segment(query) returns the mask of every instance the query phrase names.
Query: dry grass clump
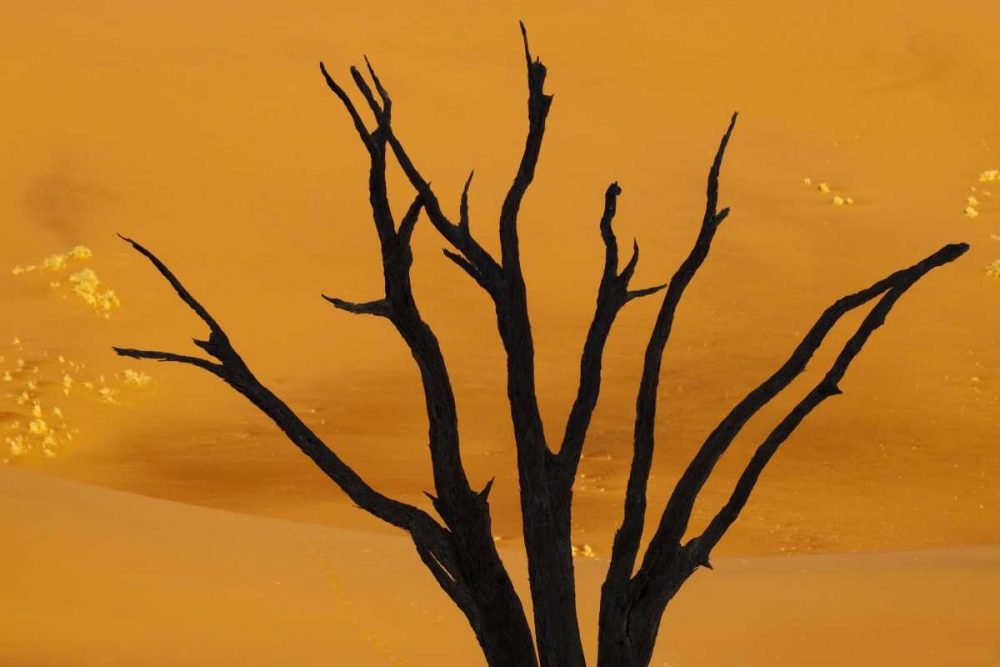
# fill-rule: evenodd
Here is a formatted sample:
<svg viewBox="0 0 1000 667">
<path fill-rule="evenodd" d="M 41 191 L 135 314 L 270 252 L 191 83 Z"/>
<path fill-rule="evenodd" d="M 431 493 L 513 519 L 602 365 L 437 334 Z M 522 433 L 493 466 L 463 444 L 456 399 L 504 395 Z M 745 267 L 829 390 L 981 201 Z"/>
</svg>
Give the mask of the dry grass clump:
<svg viewBox="0 0 1000 667">
<path fill-rule="evenodd" d="M 110 318 L 111 312 L 121 306 L 120 301 L 115 291 L 103 286 L 95 271 L 89 267 L 84 267 L 70 274 L 67 279 L 70 291 L 84 301 L 105 318 Z M 14 267 L 11 272 L 16 276 L 38 272 L 62 272 L 68 270 L 71 263 L 80 260 L 87 260 L 93 257 L 92 250 L 79 244 L 66 253 L 51 255 L 36 264 Z M 51 279 L 48 285 L 53 289 L 60 289 L 64 286 L 61 280 Z"/>
<path fill-rule="evenodd" d="M 124 393 L 149 386 L 152 380 L 145 372 L 128 369 L 110 379 L 87 372 L 86 365 L 47 350 L 30 350 L 18 336 L 13 336 L 6 356 L 0 354 L 0 419 L 0 465 L 34 455 L 51 458 L 79 432 L 69 417 L 76 409 L 92 411 L 95 405 L 121 405 Z M 13 276 L 47 275 L 50 288 L 64 290 L 63 299 L 75 295 L 106 319 L 121 305 L 116 293 L 102 284 L 93 268 L 84 264 L 94 256 L 87 246 L 77 245 L 64 254 L 53 254 L 36 263 L 12 268 Z"/>
<path fill-rule="evenodd" d="M 152 378 L 145 372 L 127 368 L 109 378 L 104 375 L 88 376 L 85 364 L 72 361 L 61 355 L 56 356 L 46 350 L 38 354 L 27 348 L 16 336 L 13 343 L 15 355 L 0 356 L 1 387 L 8 390 L 0 398 L 0 465 L 8 464 L 34 456 L 52 458 L 80 432 L 68 416 L 77 411 L 93 411 L 95 405 L 120 406 L 124 394 L 152 385 Z"/>
<path fill-rule="evenodd" d="M 848 196 L 843 196 L 839 194 L 833 194 L 829 201 L 834 205 L 842 207 L 846 206 L 850 206 L 854 204 L 854 199 Z M 827 182 L 820 182 L 816 188 L 818 192 L 828 195 L 834 192 Z M 810 177 L 803 178 L 803 183 L 808 186 L 811 186 L 813 182 Z"/>
</svg>

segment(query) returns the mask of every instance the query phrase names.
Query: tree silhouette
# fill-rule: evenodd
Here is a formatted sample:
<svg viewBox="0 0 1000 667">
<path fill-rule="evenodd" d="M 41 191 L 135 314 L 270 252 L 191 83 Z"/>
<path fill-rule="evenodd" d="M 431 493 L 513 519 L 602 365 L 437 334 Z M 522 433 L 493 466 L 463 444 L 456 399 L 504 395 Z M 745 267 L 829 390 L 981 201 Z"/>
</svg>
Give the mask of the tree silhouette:
<svg viewBox="0 0 1000 667">
<path fill-rule="evenodd" d="M 457 223 L 451 220 L 391 125 L 392 100 L 366 58 L 369 81 L 353 66 L 350 74 L 375 120 L 372 129 L 344 90 L 320 64 L 325 81 L 346 109 L 370 159 L 369 198 L 382 258 L 385 295 L 373 301 L 356 302 L 325 296 L 337 309 L 386 319 L 406 342 L 420 371 L 428 420 L 434 491 L 429 496 L 437 515 L 379 493 L 351 468 L 278 397 L 255 377 L 219 324 L 154 254 L 132 239 L 121 237 L 149 260 L 210 329 L 208 339 L 193 341 L 215 360 L 165 352 L 114 348 L 120 356 L 193 364 L 221 378 L 273 420 L 290 439 L 363 510 L 408 532 L 424 565 L 467 618 L 491 667 L 581 667 L 586 663 L 579 629 L 570 531 L 573 488 L 590 421 L 600 393 L 602 354 L 617 313 L 631 300 L 666 290 L 647 345 L 637 396 L 632 457 L 621 524 L 615 535 L 608 571 L 600 594 L 598 667 L 643 667 L 649 664 L 664 608 L 697 568 L 710 566 L 710 553 L 738 517 L 773 454 L 813 409 L 840 391 L 838 384 L 848 367 L 903 293 L 932 269 L 955 260 L 969 248 L 966 244 L 949 244 L 924 259 L 834 303 L 824 311 L 784 364 L 737 404 L 712 431 L 678 481 L 640 562 L 639 551 L 646 515 L 646 494 L 655 447 L 654 432 L 661 361 L 682 296 L 707 256 L 729 208 L 718 209 L 719 178 L 723 157 L 738 117 L 734 113 L 709 170 L 705 211 L 694 246 L 668 284 L 634 290 L 630 284 L 640 255 L 637 243 L 620 271 L 619 246 L 612 226 L 621 189 L 613 182 L 606 191 L 599 229 L 606 249 L 594 314 L 582 352 L 578 390 L 558 450 L 549 447 L 536 396 L 533 343 L 519 249 L 518 222 L 520 205 L 534 177 L 553 97 L 543 92 L 547 68 L 531 54 L 522 24 L 528 83 L 528 133 L 519 167 L 499 213 L 500 257 L 494 257 L 473 237 L 469 212 L 470 173 L 462 192 Z M 497 327 L 507 358 L 507 393 L 515 437 L 523 531 L 533 607 L 534 634 L 492 538 L 489 497 L 492 481 L 479 490 L 471 486 L 462 463 L 455 397 L 438 339 L 418 310 L 410 282 L 411 235 L 422 211 L 450 247 L 443 252 L 483 289 L 495 305 Z M 878 299 L 824 376 L 770 433 L 747 464 L 730 497 L 702 533 L 685 540 L 695 501 L 717 462 L 749 419 L 796 378 L 842 315 Z M 398 222 L 390 209 L 385 170 L 391 154 L 416 192 L 411 205 Z"/>
</svg>

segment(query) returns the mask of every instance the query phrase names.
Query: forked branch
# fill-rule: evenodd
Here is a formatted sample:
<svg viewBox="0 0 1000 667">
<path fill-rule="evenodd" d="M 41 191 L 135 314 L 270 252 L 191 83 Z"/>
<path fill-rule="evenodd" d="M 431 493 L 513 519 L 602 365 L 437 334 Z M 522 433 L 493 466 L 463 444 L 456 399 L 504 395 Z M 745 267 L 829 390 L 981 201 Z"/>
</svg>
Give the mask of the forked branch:
<svg viewBox="0 0 1000 667">
<path fill-rule="evenodd" d="M 718 210 L 719 179 L 724 155 L 739 115 L 734 113 L 713 160 L 708 177 L 706 206 L 698 236 L 693 247 L 670 281 L 646 348 L 643 370 L 637 395 L 633 445 L 633 456 L 627 485 L 623 521 L 614 538 L 611 561 L 604 585 L 614 588 L 622 586 L 631 576 L 637 556 L 645 518 L 647 487 L 653 459 L 656 412 L 663 352 L 670 335 L 678 306 L 687 287 L 707 256 L 718 227 L 728 215 L 729 208 Z"/>
<path fill-rule="evenodd" d="M 396 156 L 404 155 L 391 127 L 391 98 L 366 57 L 366 64 L 379 99 L 358 70 L 352 67 L 351 76 L 377 120 L 378 128 L 369 134 L 363 126 L 360 135 L 370 154 L 369 200 L 380 240 L 385 297 L 362 305 L 328 297 L 338 308 L 351 312 L 384 316 L 392 323 L 408 347 L 420 371 L 428 420 L 428 439 L 436 494 L 426 494 L 447 526 L 456 548 L 457 568 L 440 561 L 435 551 L 418 547 L 422 559 L 442 587 L 466 615 L 492 664 L 530 667 L 537 662 L 525 613 L 496 549 L 491 530 L 488 496 L 490 484 L 481 492 L 472 491 L 462 462 L 456 405 L 447 367 L 437 338 L 419 312 L 411 286 L 410 269 L 412 262 L 411 237 L 421 210 L 426 210 L 431 221 L 464 253 L 451 256 L 489 291 L 499 291 L 499 266 L 477 245 L 468 229 L 468 181 L 462 196 L 462 223 L 454 225 L 444 217 L 429 184 L 422 179 L 411 164 L 402 164 L 418 193 L 397 228 L 391 215 L 386 184 L 386 146 L 393 143 Z M 353 117 L 358 116 L 350 100 L 323 67 L 324 78 Z"/>
<path fill-rule="evenodd" d="M 606 191 L 603 215 L 600 222 L 600 231 L 605 247 L 605 258 L 601 281 L 599 285 L 596 308 L 585 342 L 580 364 L 580 377 L 577 394 L 568 419 L 558 459 L 561 487 L 566 488 L 572 485 L 579 463 L 590 422 L 600 394 L 603 353 L 615 319 L 625 304 L 634 299 L 661 291 L 666 285 L 660 285 L 638 290 L 630 290 L 629 285 L 639 258 L 638 242 L 634 242 L 631 258 L 622 271 L 618 272 L 619 258 L 618 242 L 612 224 L 617 211 L 617 199 L 622 192 L 617 183 L 612 183 Z"/>
<path fill-rule="evenodd" d="M 823 387 L 832 390 L 872 331 L 883 323 L 885 316 L 902 294 L 917 281 L 933 269 L 953 261 L 966 252 L 968 244 L 950 244 L 910 267 L 896 272 L 859 292 L 843 297 L 826 309 L 785 363 L 777 371 L 740 401 L 710 434 L 675 486 L 646 555 L 643 567 L 656 567 L 668 559 L 670 550 L 674 548 L 685 533 L 698 495 L 718 461 L 749 419 L 788 386 L 804 369 L 829 332 L 844 315 L 881 295 L 886 294 L 865 320 L 855 337 L 850 341 L 828 377 L 818 386 L 819 396 Z"/>
<path fill-rule="evenodd" d="M 700 485 L 692 490 L 692 480 L 708 473 L 702 465 L 689 467 L 677 486 L 636 575 L 619 591 L 617 610 L 602 597 L 602 629 L 627 618 L 628 651 L 632 664 L 648 665 L 659 624 L 666 605 L 687 578 L 699 567 L 711 568 L 709 559 L 711 551 L 739 515 L 764 469 L 776 451 L 808 414 L 827 398 L 842 393 L 838 385 L 851 363 L 903 293 L 932 269 L 955 260 L 967 251 L 967 244 L 951 244 L 909 268 L 899 271 L 868 289 L 840 300 L 824 312 L 816 326 L 807 334 L 808 346 L 796 349 L 793 365 L 782 368 L 796 368 L 795 376 L 804 369 L 802 352 L 823 336 L 843 314 L 880 295 L 880 299 L 845 345 L 829 371 L 777 426 L 758 449 L 741 476 L 729 500 L 713 519 L 705 531 L 682 547 L 678 544 Z M 624 643 L 611 631 L 606 644 L 611 649 L 620 648 Z M 685 507 L 688 515 L 678 517 L 676 507 Z M 755 402 L 763 395 L 754 390 Z M 695 460 L 703 455 L 704 447 Z M 606 613 L 608 609 L 619 614 Z"/>
<path fill-rule="evenodd" d="M 711 551 L 735 521 L 746 504 L 761 474 L 777 450 L 812 410 L 829 397 L 841 394 L 839 383 L 844 376 L 850 364 L 876 329 L 884 324 L 885 318 L 895 303 L 923 274 L 913 273 L 883 294 L 879 301 L 868 314 L 861 325 L 844 347 L 827 373 L 775 428 L 758 448 L 739 479 L 728 501 L 719 511 L 702 534 L 683 547 L 689 551 L 694 562 L 707 565 Z M 965 251 L 961 246 L 951 246 L 944 249 L 946 258 L 941 262 L 952 261 Z"/>
<path fill-rule="evenodd" d="M 270 417 L 309 458 L 349 496 L 356 505 L 386 522 L 410 532 L 415 542 L 432 551 L 445 568 L 452 568 L 456 565 L 450 535 L 430 515 L 416 507 L 387 497 L 375 490 L 333 452 L 291 409 L 256 378 L 230 343 L 229 337 L 207 311 L 190 293 L 164 263 L 150 251 L 135 241 L 121 237 L 150 261 L 175 290 L 180 297 L 208 326 L 211 333 L 208 341 L 196 341 L 204 350 L 217 359 L 219 364 L 195 357 L 163 352 L 114 347 L 116 354 L 127 357 L 184 363 L 208 370 L 238 391 Z"/>
</svg>

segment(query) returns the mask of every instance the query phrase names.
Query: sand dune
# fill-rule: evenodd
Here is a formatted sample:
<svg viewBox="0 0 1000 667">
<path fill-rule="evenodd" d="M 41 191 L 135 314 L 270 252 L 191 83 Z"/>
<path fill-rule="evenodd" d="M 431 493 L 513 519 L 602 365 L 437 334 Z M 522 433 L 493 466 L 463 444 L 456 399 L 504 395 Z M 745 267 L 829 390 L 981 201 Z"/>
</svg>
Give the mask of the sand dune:
<svg viewBox="0 0 1000 667">
<path fill-rule="evenodd" d="M 301 665 L 482 665 L 471 631 L 423 569 L 406 539 L 250 517 L 106 490 L 6 468 L 0 472 L 0 532 L 4 540 L 0 555 L 0 618 L 0 664 L 9 667 L 190 667 Z M 882 554 L 719 559 L 713 572 L 699 572 L 667 611 L 654 664 L 678 667 L 718 665 L 996 665 L 1000 659 L 1000 624 L 995 605 L 1000 596 L 1000 548 L 989 547 Z M 595 599 L 604 563 L 581 559 L 579 577 L 587 635 L 592 638 Z M 504 551 L 517 582 L 523 584 L 522 554 Z"/>
<path fill-rule="evenodd" d="M 112 344 L 197 353 L 189 341 L 205 332 L 154 271 L 114 235 L 126 232 L 158 253 L 223 324 L 251 368 L 378 489 L 426 508 L 431 479 L 419 378 L 406 349 L 386 323 L 336 313 L 319 294 L 362 300 L 378 296 L 380 275 L 367 198 L 365 157 L 348 119 L 321 81 L 317 60 L 347 83 L 347 67 L 369 54 L 394 97 L 394 124 L 451 213 L 469 169 L 477 169 L 471 196 L 472 227 L 487 248 L 496 249 L 496 215 L 517 164 L 525 127 L 523 54 L 516 21 L 524 19 L 555 99 L 536 181 L 525 201 L 520 229 L 536 343 L 540 402 L 549 440 L 557 442 L 572 400 L 603 253 L 598 227 L 602 192 L 615 179 L 623 188 L 616 228 L 643 246 L 635 283 L 665 283 L 691 245 L 701 216 L 708 163 L 732 111 L 742 113 L 722 171 L 721 204 L 733 209 L 682 305 L 664 363 L 650 509 L 661 509 L 677 475 L 726 410 L 777 367 L 826 305 L 951 242 L 971 242 L 967 257 L 927 278 L 902 300 L 841 383 L 845 394 L 821 407 L 782 448 L 720 552 L 716 572 L 695 576 L 668 613 L 656 665 L 1000 665 L 997 549 L 1000 544 L 1000 307 L 1000 121 L 1000 55 L 984 31 L 1000 22 L 1000 4 L 772 0 L 760 3 L 383 2 L 378 6 L 322 0 L 193 3 L 122 0 L 5 0 L 0 9 L 0 458 L 19 470 L 0 470 L 0 667 L 330 664 L 480 664 L 472 637 L 397 533 L 357 512 L 270 424 L 221 382 L 193 369 L 145 364 L 149 387 L 130 386 Z M 465 464 L 477 486 L 494 476 L 494 529 L 521 579 L 516 473 L 505 397 L 503 353 L 487 299 L 441 255 L 441 239 L 421 222 L 414 235 L 414 284 L 422 311 L 441 339 L 458 397 Z M 591 610 L 625 486 L 636 388 L 655 303 L 629 305 L 608 341 L 603 390 L 577 483 L 574 537 L 599 557 L 580 560 L 582 604 Z M 831 360 L 856 320 L 845 321 L 789 393 L 746 426 L 695 509 L 695 528 L 712 516 L 755 446 Z M 89 299 L 70 287 L 77 267 L 14 272 L 79 244 L 92 249 Z M 405 208 L 411 190 L 392 172 L 393 203 Z"/>
</svg>

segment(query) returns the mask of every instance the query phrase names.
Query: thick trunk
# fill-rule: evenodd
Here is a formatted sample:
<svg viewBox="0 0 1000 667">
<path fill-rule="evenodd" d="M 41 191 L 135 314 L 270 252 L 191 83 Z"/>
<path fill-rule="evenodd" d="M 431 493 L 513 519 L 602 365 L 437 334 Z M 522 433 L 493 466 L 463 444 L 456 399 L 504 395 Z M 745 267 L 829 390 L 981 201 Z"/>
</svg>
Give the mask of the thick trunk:
<svg viewBox="0 0 1000 667">
<path fill-rule="evenodd" d="M 470 609 L 463 609 L 483 650 L 489 667 L 536 667 L 538 662 L 534 643 L 524 609 L 500 558 L 493 540 L 489 510 L 485 495 L 475 500 L 476 506 L 463 513 L 466 519 L 454 528 L 462 578 L 468 582 L 473 603 Z"/>
<path fill-rule="evenodd" d="M 662 616 L 667 605 L 694 570 L 689 563 L 678 554 L 658 574 L 653 581 L 640 575 L 619 585 L 605 583 L 602 589 L 599 623 L 597 667 L 649 667 Z"/>
<path fill-rule="evenodd" d="M 569 502 L 541 503 L 527 497 L 531 491 L 522 494 L 525 543 L 528 559 L 530 585 L 534 608 L 535 630 L 538 642 L 541 667 L 586 667 L 578 621 L 574 571 L 570 538 Z"/>
<path fill-rule="evenodd" d="M 570 538 L 570 509 L 571 493 L 560 484 L 554 455 L 548 450 L 535 392 L 533 347 L 524 282 L 517 272 L 510 279 L 496 308 L 498 327 L 508 358 L 508 396 L 516 441 L 523 528 L 534 612 L 535 635 L 541 667 L 585 667 L 585 661 L 579 629 Z"/>
<path fill-rule="evenodd" d="M 470 620 L 489 667 L 536 667 L 538 663 L 530 629 L 520 601 L 499 561 L 487 558 L 477 566 L 478 571 L 474 587 L 474 599 L 480 612 L 478 618 Z"/>
</svg>

